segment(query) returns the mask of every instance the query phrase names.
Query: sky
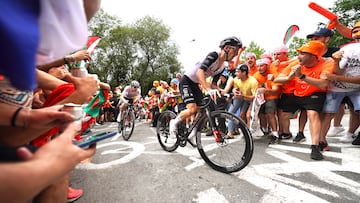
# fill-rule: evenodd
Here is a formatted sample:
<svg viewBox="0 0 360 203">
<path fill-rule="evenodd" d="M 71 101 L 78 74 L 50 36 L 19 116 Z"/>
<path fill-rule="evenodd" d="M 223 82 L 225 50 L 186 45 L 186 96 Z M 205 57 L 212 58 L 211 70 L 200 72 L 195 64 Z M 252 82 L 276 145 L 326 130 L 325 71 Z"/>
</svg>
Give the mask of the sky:
<svg viewBox="0 0 360 203">
<path fill-rule="evenodd" d="M 313 33 L 317 28 L 318 22 L 329 23 L 326 18 L 309 8 L 308 5 L 311 1 L 305 0 L 251 0 L 245 1 L 237 0 L 185 0 L 181 1 L 167 0 L 133 0 L 129 1 L 109 0 L 102 0 L 101 6 L 105 11 L 111 15 L 115 15 L 121 19 L 124 24 L 129 24 L 148 15 L 161 21 L 170 28 L 171 40 L 175 42 L 179 48 L 180 54 L 178 58 L 185 68 L 194 64 L 198 61 L 202 61 L 209 52 L 215 51 L 219 51 L 218 47 L 221 40 L 227 37 L 234 36 L 239 37 L 242 41 L 244 46 L 248 46 L 252 40 L 258 45 L 269 53 L 277 47 L 283 45 L 283 38 L 288 27 L 294 24 L 299 26 L 300 30 L 295 36 L 305 38 L 307 34 Z M 335 0 L 318 0 L 314 2 L 325 8 L 332 8 Z"/>
</svg>

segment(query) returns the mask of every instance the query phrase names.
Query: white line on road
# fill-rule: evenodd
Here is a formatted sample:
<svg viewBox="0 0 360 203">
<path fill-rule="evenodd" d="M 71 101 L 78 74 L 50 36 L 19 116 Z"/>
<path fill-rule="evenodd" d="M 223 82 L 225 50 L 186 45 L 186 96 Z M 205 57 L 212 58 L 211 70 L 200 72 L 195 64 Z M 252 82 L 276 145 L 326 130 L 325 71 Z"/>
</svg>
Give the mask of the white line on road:
<svg viewBox="0 0 360 203">
<path fill-rule="evenodd" d="M 228 203 L 228 202 L 224 196 L 217 192 L 215 188 L 210 188 L 210 189 L 200 192 L 196 195 L 199 197 L 193 199 L 194 202 L 205 203 Z"/>
</svg>

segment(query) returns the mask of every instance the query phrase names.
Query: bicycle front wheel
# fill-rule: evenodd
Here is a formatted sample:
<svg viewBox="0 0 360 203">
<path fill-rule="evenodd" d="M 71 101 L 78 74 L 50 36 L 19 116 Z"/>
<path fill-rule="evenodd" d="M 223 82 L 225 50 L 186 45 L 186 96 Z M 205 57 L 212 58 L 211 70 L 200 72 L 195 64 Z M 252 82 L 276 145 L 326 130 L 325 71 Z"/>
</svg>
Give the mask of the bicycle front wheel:
<svg viewBox="0 0 360 203">
<path fill-rule="evenodd" d="M 170 135 L 169 130 L 169 126 L 170 120 L 175 118 L 176 116 L 176 114 L 174 112 L 167 110 L 163 112 L 162 112 L 159 117 L 157 123 L 157 136 L 160 146 L 166 151 L 171 152 L 177 149 L 179 145 L 179 140 L 176 138 L 171 138 Z"/>
<path fill-rule="evenodd" d="M 212 121 L 211 123 L 206 115 L 200 120 L 197 135 L 197 147 L 200 154 L 203 159 L 209 166 L 218 171 L 225 173 L 230 173 L 238 171 L 244 168 L 251 160 L 253 153 L 253 140 L 249 130 L 244 122 L 234 114 L 221 110 L 211 112 L 211 117 Z M 232 138 L 228 138 L 227 135 L 228 124 L 231 120 L 239 131 L 239 135 L 236 135 Z M 204 132 L 204 129 L 210 129 L 211 129 Z M 212 122 L 214 126 L 210 126 Z"/>
<path fill-rule="evenodd" d="M 124 117 L 123 125 L 122 136 L 125 141 L 129 140 L 133 133 L 134 128 L 135 124 L 135 115 L 133 111 L 126 111 Z"/>
</svg>

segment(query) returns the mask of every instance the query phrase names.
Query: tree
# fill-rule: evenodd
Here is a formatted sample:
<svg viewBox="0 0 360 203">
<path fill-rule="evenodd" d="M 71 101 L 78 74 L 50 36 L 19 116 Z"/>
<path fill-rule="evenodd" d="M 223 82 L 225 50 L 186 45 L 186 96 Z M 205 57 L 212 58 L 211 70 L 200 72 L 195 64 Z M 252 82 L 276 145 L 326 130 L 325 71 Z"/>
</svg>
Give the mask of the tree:
<svg viewBox="0 0 360 203">
<path fill-rule="evenodd" d="M 262 48 L 260 48 L 260 46 L 253 41 L 252 40 L 247 48 L 246 46 L 245 53 L 241 58 L 241 61 L 245 61 L 245 58 L 246 54 L 251 52 L 255 54 L 256 56 L 256 58 L 260 58 L 260 56 L 264 53 L 265 53 L 266 50 Z"/>
<path fill-rule="evenodd" d="M 295 36 L 289 46 L 289 52 L 288 54 L 289 58 L 297 57 L 298 55 L 297 51 L 295 50 L 305 44 L 307 40 L 303 38 L 298 38 L 300 37 Z"/>
<path fill-rule="evenodd" d="M 180 69 L 180 63 L 178 62 L 176 57 L 179 53 L 177 46 L 169 40 L 170 36 L 170 30 L 167 26 L 163 25 L 162 21 L 157 19 L 152 18 L 149 16 L 145 16 L 145 17 L 137 21 L 132 25 L 135 30 L 134 35 L 134 42 L 140 54 L 138 55 L 136 63 L 139 65 L 135 68 L 138 70 L 132 70 L 133 76 L 136 79 L 142 79 L 140 84 L 147 86 L 149 90 L 154 80 L 162 80 L 169 81 L 171 78 L 174 72 L 178 72 Z M 144 77 L 145 73 L 148 77 Z"/>
<path fill-rule="evenodd" d="M 93 61 L 90 65 L 89 72 L 98 74 L 100 80 L 108 83 L 113 87 L 120 85 L 124 86 L 128 84 L 133 80 L 137 80 L 140 82 L 143 94 L 152 87 L 152 80 L 162 80 L 169 81 L 174 73 L 179 71 L 181 66 L 177 59 L 178 52 L 178 46 L 169 40 L 170 36 L 170 29 L 159 20 L 147 16 L 138 20 L 133 25 L 122 25 L 120 20 L 117 17 L 108 15 L 101 9 L 89 24 L 90 35 L 95 35 L 102 38 L 93 57 Z"/>
</svg>

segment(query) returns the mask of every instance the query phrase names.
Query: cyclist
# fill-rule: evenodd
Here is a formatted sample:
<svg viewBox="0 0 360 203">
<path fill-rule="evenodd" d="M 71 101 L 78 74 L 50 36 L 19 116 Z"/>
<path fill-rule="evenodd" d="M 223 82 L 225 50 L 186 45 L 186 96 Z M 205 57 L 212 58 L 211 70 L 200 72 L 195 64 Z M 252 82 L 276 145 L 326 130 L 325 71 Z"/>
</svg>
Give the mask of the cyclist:
<svg viewBox="0 0 360 203">
<path fill-rule="evenodd" d="M 123 112 L 128 106 L 129 102 L 131 103 L 135 103 L 137 100 L 138 102 L 141 97 L 141 92 L 140 85 L 138 81 L 135 80 L 131 82 L 130 85 L 126 86 L 123 91 L 120 97 L 120 111 L 117 120 L 118 122 L 122 122 L 124 120 L 123 116 Z"/>
<path fill-rule="evenodd" d="M 230 61 L 235 57 L 242 46 L 242 42 L 238 38 L 234 37 L 230 37 L 221 41 L 219 46 L 221 50 L 218 52 L 212 52 L 207 55 L 203 62 L 199 62 L 193 67 L 185 71 L 185 72 L 180 82 L 180 91 L 186 105 L 186 109 L 180 112 L 176 118 L 170 121 L 169 129 L 170 131 L 170 137 L 175 138 L 177 130 L 177 125 L 180 121 L 184 121 L 197 113 L 200 105 L 202 101 L 203 95 L 199 85 L 210 95 L 213 100 L 217 98 L 220 94 L 217 88 L 217 82 L 224 69 L 226 68 L 226 62 Z M 211 75 L 213 78 L 211 84 L 206 82 L 206 78 Z M 195 135 L 196 129 L 194 129 L 188 138 L 191 138 Z"/>
</svg>

